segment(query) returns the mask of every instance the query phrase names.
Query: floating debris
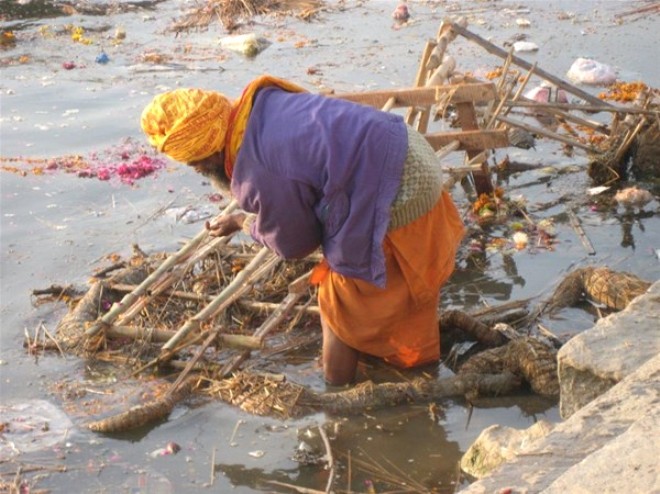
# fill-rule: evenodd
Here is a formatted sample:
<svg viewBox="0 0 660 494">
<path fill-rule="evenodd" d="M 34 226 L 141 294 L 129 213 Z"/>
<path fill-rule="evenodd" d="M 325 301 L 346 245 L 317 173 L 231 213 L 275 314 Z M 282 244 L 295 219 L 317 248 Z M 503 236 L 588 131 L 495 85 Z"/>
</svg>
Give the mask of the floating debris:
<svg viewBox="0 0 660 494">
<path fill-rule="evenodd" d="M 410 15 L 407 5 L 404 3 L 400 3 L 395 9 L 392 14 L 392 18 L 397 21 L 403 23 L 409 21 Z"/>
<path fill-rule="evenodd" d="M 571 66 L 566 75 L 573 83 L 601 86 L 607 86 L 615 83 L 617 77 L 615 71 L 609 66 L 591 59 L 582 58 L 578 58 Z"/>
<path fill-rule="evenodd" d="M 561 103 L 568 103 L 568 98 L 565 90 L 557 88 L 557 87 L 545 81 L 538 86 L 528 91 L 524 94 L 525 98 L 542 103 L 556 102 Z"/>
<path fill-rule="evenodd" d="M 526 130 L 519 128 L 515 127 L 507 130 L 507 135 L 512 146 L 517 147 L 523 149 L 530 149 L 535 148 L 535 139 L 534 135 L 530 132 Z"/>
<path fill-rule="evenodd" d="M 157 449 L 150 453 L 150 457 L 154 458 L 162 456 L 174 455 L 178 453 L 182 448 L 175 442 L 169 442 L 165 447 Z"/>
<path fill-rule="evenodd" d="M 539 50 L 539 46 L 535 43 L 526 41 L 518 41 L 513 44 L 513 48 L 515 52 L 534 52 Z"/>
<path fill-rule="evenodd" d="M 79 178 L 96 178 L 102 181 L 109 181 L 116 176 L 124 184 L 133 185 L 136 181 L 146 177 L 166 167 L 167 163 L 164 158 L 156 154 L 153 150 L 128 139 L 120 145 L 98 153 L 93 153 L 86 157 L 75 155 L 54 158 L 0 157 L 0 170 L 11 172 L 24 176 L 31 175 L 42 175 L 59 171 L 76 174 Z"/>
<path fill-rule="evenodd" d="M 598 97 L 604 100 L 623 102 L 633 102 L 639 97 L 641 93 L 647 91 L 648 87 L 646 84 L 641 81 L 636 81 L 634 82 L 617 82 L 608 87 L 607 91 L 599 93 Z"/>
<path fill-rule="evenodd" d="M 101 52 L 95 59 L 96 63 L 103 64 L 105 64 L 109 62 L 109 57 L 105 52 Z"/>
<path fill-rule="evenodd" d="M 653 200 L 653 196 L 649 191 L 635 187 L 629 187 L 618 191 L 614 197 L 615 201 L 626 208 L 642 208 Z"/>
<path fill-rule="evenodd" d="M 527 247 L 528 241 L 529 243 L 529 238 L 527 234 L 523 232 L 517 232 L 513 234 L 512 238 L 514 245 L 517 250 L 521 250 Z"/>
<path fill-rule="evenodd" d="M 257 37 L 255 33 L 250 33 L 248 34 L 228 36 L 220 40 L 220 45 L 221 47 L 244 55 L 248 57 L 253 57 L 257 55 L 271 44 L 266 38 Z"/>
</svg>

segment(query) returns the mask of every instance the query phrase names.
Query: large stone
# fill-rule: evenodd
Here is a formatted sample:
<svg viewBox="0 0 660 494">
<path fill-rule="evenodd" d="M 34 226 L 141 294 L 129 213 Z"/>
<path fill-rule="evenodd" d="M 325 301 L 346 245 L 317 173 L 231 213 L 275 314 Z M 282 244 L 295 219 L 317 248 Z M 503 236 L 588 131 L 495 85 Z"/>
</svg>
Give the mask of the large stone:
<svg viewBox="0 0 660 494">
<path fill-rule="evenodd" d="M 660 409 L 656 407 L 649 416 L 642 418 L 631 426 L 627 431 L 588 457 L 568 470 L 543 491 L 544 494 L 587 493 L 618 493 L 635 492 L 656 493 L 660 492 L 660 477 L 658 473 L 658 447 L 660 443 Z M 590 479 L 588 489 L 584 490 L 584 479 Z"/>
<path fill-rule="evenodd" d="M 573 338 L 562 347 L 558 353 L 558 368 L 560 388 L 560 413 L 563 418 L 567 418 L 633 372 L 651 358 L 660 353 L 660 282 L 656 282 L 649 289 L 646 294 L 639 296 L 622 311 L 599 320 L 594 327 Z"/>
<path fill-rule="evenodd" d="M 546 436 L 552 429 L 553 425 L 545 420 L 541 420 L 527 429 L 521 430 L 499 425 L 494 425 L 484 429 L 461 459 L 461 469 L 466 473 L 477 478 L 482 478 L 503 463 L 530 449 L 536 439 Z"/>
<path fill-rule="evenodd" d="M 533 447 L 497 468 L 492 474 L 474 483 L 462 490 L 461 494 L 492 494 L 508 488 L 517 494 L 537 493 L 560 486 L 565 490 L 548 490 L 548 492 L 592 493 L 597 492 L 631 492 L 638 493 L 657 492 L 657 476 L 653 477 L 656 468 L 649 472 L 649 465 L 656 465 L 660 447 L 657 440 L 657 415 L 660 409 L 660 355 L 657 355 L 605 393 L 575 413 L 567 420 L 556 425 L 547 436 L 534 442 Z M 625 485 L 625 488 L 609 489 L 608 485 L 618 486 Z M 650 428 L 656 426 L 656 431 L 651 435 Z"/>
</svg>

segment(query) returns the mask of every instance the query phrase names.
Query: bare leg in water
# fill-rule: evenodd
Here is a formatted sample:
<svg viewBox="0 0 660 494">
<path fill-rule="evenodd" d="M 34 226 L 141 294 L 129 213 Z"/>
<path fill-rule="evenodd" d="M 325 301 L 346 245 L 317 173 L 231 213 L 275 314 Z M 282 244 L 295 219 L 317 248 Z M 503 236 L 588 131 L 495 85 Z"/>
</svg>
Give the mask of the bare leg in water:
<svg viewBox="0 0 660 494">
<path fill-rule="evenodd" d="M 328 384 L 338 386 L 349 384 L 354 381 L 356 374 L 359 352 L 346 344 L 336 337 L 326 322 L 322 319 L 321 321 L 323 333 L 323 342 L 322 357 L 324 374 L 325 380 Z"/>
</svg>

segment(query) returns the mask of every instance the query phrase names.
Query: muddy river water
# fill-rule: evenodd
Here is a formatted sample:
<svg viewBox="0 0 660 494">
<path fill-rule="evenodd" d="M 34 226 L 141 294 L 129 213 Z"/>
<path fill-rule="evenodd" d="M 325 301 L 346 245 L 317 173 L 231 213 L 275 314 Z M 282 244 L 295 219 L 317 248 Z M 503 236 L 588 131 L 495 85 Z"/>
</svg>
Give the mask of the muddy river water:
<svg viewBox="0 0 660 494">
<path fill-rule="evenodd" d="M 641 80 L 654 87 L 660 87 L 657 47 L 660 15 L 616 16 L 647 3 L 611 1 L 408 1 L 411 21 L 396 27 L 390 15 L 399 2 L 387 0 L 331 2 L 308 23 L 293 17 L 257 17 L 238 31 L 265 37 L 271 45 L 252 59 L 221 48 L 219 40 L 228 34 L 219 23 L 176 36 L 169 27 L 193 1 L 116 2 L 101 15 L 81 14 L 51 16 L 48 4 L 0 0 L 0 28 L 16 36 L 0 48 L 0 153 L 3 167 L 19 167 L 28 173 L 0 172 L 1 291 L 0 296 L 0 397 L 3 405 L 45 400 L 61 405 L 55 384 L 77 379 L 93 390 L 113 379 L 113 370 L 55 352 L 35 357 L 23 349 L 24 336 L 42 324 L 52 330 L 66 308 L 55 304 L 35 306 L 31 291 L 54 284 L 83 286 L 92 271 L 107 264 L 108 253 L 129 254 L 134 242 L 147 252 L 175 250 L 200 230 L 202 224 L 177 222 L 167 210 L 180 207 L 207 208 L 211 189 L 189 170 L 170 162 L 157 172 L 130 185 L 116 177 L 103 181 L 54 170 L 36 176 L 29 170 L 51 158 L 74 155 L 96 156 L 143 142 L 138 119 L 144 105 L 159 91 L 186 86 L 213 88 L 235 97 L 247 81 L 265 72 L 294 80 L 312 90 L 354 91 L 412 86 L 425 40 L 434 36 L 443 17 L 464 13 L 471 29 L 500 46 L 522 32 L 517 17 L 531 21 L 524 33 L 540 50 L 520 55 L 562 78 L 577 57 L 592 57 L 615 68 L 621 81 Z M 305 431 L 327 423 L 338 468 L 333 489 L 338 492 L 399 491 L 453 492 L 468 480 L 458 474 L 457 460 L 484 427 L 497 423 L 526 428 L 539 418 L 558 421 L 557 404 L 533 397 L 484 401 L 471 409 L 461 400 L 438 403 L 438 414 L 430 416 L 427 406 L 400 407 L 348 417 L 320 415 L 286 421 L 254 417 L 221 403 L 193 401 L 177 406 L 167 421 L 131 434 L 107 436 L 93 434 L 73 423 L 61 428 L 62 439 L 40 450 L 21 453 L 1 448 L 0 473 L 15 472 L 18 464 L 37 466 L 36 474 L 23 476 L 32 488 L 60 492 L 293 492 L 269 482 L 276 481 L 324 491 L 329 473 L 320 465 L 303 465 L 293 459 Z M 467 262 L 464 255 L 443 294 L 442 307 L 466 310 L 545 294 L 573 267 L 602 264 L 655 282 L 660 276 L 660 224 L 657 183 L 640 184 L 657 194 L 642 214 L 582 206 L 575 210 L 597 253 L 589 256 L 565 215 L 567 203 L 544 207 L 558 197 L 583 197 L 591 184 L 585 172 L 586 158 L 578 152 L 569 159 L 552 143 L 538 141 L 535 149 L 498 151 L 517 160 L 551 167 L 507 177 L 501 184 L 510 195 L 523 195 L 535 216 L 555 219 L 558 236 L 553 250 L 527 249 L 506 254 L 488 250 L 479 262 Z M 461 37 L 449 47 L 461 70 L 484 74 L 502 62 Z M 313 347 L 287 363 L 299 381 L 314 388 L 323 389 Z M 577 333 L 593 324 L 594 315 L 571 308 L 547 324 L 558 334 Z M 452 192 L 463 211 L 469 206 L 467 194 L 458 187 Z M 161 454 L 171 441 L 182 447 L 178 454 Z M 84 28 L 83 41 L 73 39 L 71 26 Z M 450 372 L 441 365 L 424 371 L 441 375 Z M 0 484 L 14 479 L 3 475 Z"/>
</svg>

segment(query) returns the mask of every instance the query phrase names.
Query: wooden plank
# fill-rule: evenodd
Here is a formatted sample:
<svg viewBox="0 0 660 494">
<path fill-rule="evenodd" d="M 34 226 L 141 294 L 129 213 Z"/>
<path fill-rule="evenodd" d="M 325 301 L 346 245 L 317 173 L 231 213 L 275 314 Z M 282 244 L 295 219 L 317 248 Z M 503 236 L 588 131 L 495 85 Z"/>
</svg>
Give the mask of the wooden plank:
<svg viewBox="0 0 660 494">
<path fill-rule="evenodd" d="M 425 134 L 427 140 L 436 151 L 452 143 L 452 141 L 458 141 L 459 145 L 458 150 L 468 151 L 476 151 L 475 155 L 480 151 L 486 149 L 509 147 L 509 143 L 506 130 L 489 130 L 487 131 L 473 130 L 463 131 L 448 132 Z"/>
<path fill-rule="evenodd" d="M 429 106 L 446 97 L 445 95 L 450 95 L 449 102 L 455 104 L 470 102 L 486 102 L 496 98 L 495 87 L 492 82 L 480 83 L 436 86 L 432 87 L 408 88 L 385 90 L 378 90 L 361 92 L 333 94 L 329 96 L 367 105 L 380 109 L 394 96 L 396 102 L 395 107 L 406 107 Z"/>
</svg>

